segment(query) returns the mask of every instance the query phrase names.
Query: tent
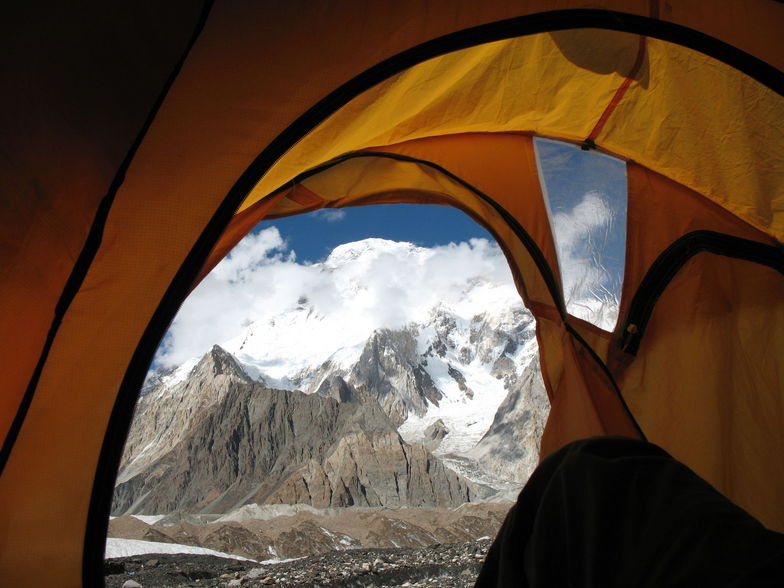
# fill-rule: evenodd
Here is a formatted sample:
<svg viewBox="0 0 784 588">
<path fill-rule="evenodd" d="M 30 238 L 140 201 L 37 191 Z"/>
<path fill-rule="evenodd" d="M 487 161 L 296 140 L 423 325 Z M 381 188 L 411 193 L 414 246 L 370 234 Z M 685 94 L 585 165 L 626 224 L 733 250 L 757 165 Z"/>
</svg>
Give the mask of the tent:
<svg viewBox="0 0 784 588">
<path fill-rule="evenodd" d="M 86 0 L 80 3 L 14 3 L 2 18 L 2 229 L 0 233 L 3 385 L 0 406 L 3 445 L 0 463 L 0 577 L 9 585 L 98 585 L 112 486 L 134 402 L 157 344 L 186 294 L 206 271 L 260 219 L 322 208 L 395 202 L 434 203 L 460 207 L 494 234 L 507 255 L 521 295 L 536 317 L 544 379 L 553 406 L 542 445 L 545 455 L 574 439 L 602 433 L 644 437 L 659 444 L 772 529 L 784 531 L 784 352 L 784 74 L 784 5 L 770 0 L 739 0 L 719 6 L 696 0 L 501 1 L 251 2 L 240 0 L 109 3 Z M 619 320 L 612 333 L 571 315 L 564 302 L 558 260 L 536 161 L 536 137 L 549 137 L 624 160 L 628 194 L 626 259 Z"/>
</svg>

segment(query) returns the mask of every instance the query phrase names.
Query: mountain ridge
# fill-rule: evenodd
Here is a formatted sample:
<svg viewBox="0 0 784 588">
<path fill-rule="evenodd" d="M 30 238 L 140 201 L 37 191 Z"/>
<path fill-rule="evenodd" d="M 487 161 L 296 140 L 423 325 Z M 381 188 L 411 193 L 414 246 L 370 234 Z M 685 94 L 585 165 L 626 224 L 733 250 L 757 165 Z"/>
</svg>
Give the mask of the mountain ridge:
<svg viewBox="0 0 784 588">
<path fill-rule="evenodd" d="M 190 378 L 174 387 L 175 394 L 190 399 L 189 406 L 175 406 L 174 411 L 193 414 L 193 406 L 199 406 L 203 413 L 184 424 L 185 433 L 169 429 L 166 436 L 157 440 L 167 449 L 154 454 L 126 452 L 116 487 L 112 511 L 116 514 L 173 512 L 179 510 L 208 513 L 227 512 L 245 504 L 277 504 L 306 503 L 318 508 L 342 506 L 455 506 L 486 494 L 481 487 L 468 482 L 446 468 L 421 445 L 405 443 L 375 399 L 367 398 L 362 402 L 341 402 L 314 394 L 266 388 L 250 380 L 230 355 L 216 345 L 195 367 Z M 150 394 L 140 400 L 141 414 L 152 424 L 171 419 L 171 405 Z M 142 425 L 136 428 L 130 447 L 147 446 L 158 431 Z"/>
<path fill-rule="evenodd" d="M 420 309 L 395 329 L 382 321 L 355 325 L 332 322 L 305 293 L 296 297 L 290 308 L 268 319 L 248 322 L 242 333 L 214 347 L 203 357 L 151 374 L 140 399 L 118 477 L 116 512 L 155 508 L 230 509 L 251 501 L 300 502 L 324 506 L 437 504 L 490 498 L 489 488 L 507 497 L 524 482 L 538 460 L 538 445 L 549 405 L 539 371 L 533 317 L 521 304 L 513 287 L 478 274 L 457 288 L 433 297 L 438 301 L 426 312 Z M 261 470 L 239 466 L 239 457 L 225 449 L 217 454 L 255 481 L 212 488 L 197 480 L 198 490 L 186 487 L 184 462 L 209 463 L 210 456 L 202 448 L 224 447 L 241 428 L 232 450 L 242 448 L 244 459 L 260 459 L 248 445 L 254 439 L 294 456 L 288 469 L 266 465 L 267 485 L 259 480 Z M 362 281 L 362 263 L 401 251 L 414 263 L 433 253 L 423 248 L 378 240 L 370 240 L 337 248 L 320 269 L 335 274 L 345 296 L 372 295 L 373 289 Z M 309 426 L 330 442 L 311 440 L 304 425 L 301 433 L 269 428 L 264 440 L 246 436 L 265 419 L 250 419 L 247 407 L 257 407 L 263 394 L 269 399 L 267 420 L 315 418 L 320 414 L 342 419 L 337 431 L 317 420 Z M 154 489 L 149 481 L 174 474 L 180 499 Z M 440 488 L 430 487 L 416 467 L 435 472 Z M 216 464 L 206 476 L 221 480 L 226 474 Z M 298 348 L 302 356 L 292 359 L 285 355 Z M 330 332 L 332 338 L 312 340 Z M 402 467 L 409 477 L 400 479 Z"/>
</svg>

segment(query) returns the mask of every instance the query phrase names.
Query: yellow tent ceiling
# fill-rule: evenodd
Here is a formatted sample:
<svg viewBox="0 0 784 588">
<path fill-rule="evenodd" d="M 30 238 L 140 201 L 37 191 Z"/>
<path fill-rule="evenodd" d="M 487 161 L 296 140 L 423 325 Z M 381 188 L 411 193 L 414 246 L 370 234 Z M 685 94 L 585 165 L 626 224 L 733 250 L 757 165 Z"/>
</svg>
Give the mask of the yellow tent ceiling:
<svg viewBox="0 0 784 588">
<path fill-rule="evenodd" d="M 66 586 L 100 581 L 100 563 L 115 469 L 138 389 L 158 341 L 196 277 L 262 216 L 375 202 L 435 202 L 458 206 L 493 231 L 506 253 L 522 294 L 536 315 L 545 376 L 553 407 L 544 451 L 573 438 L 596 433 L 644 434 L 676 455 L 768 525 L 784 531 L 784 476 L 779 456 L 784 446 L 784 331 L 782 239 L 784 228 L 783 6 L 770 0 L 738 1 L 719 8 L 704 2 L 516 2 L 273 3 L 224 0 L 200 5 L 192 2 L 140 3 L 120 8 L 90 1 L 76 8 L 13 6 L 2 22 L 3 120 L 1 268 L 3 391 L 0 401 L 0 425 L 5 439 L 0 466 L 0 572 L 9 584 L 42 585 L 53 577 Z M 629 216 L 626 277 L 618 329 L 609 334 L 564 313 L 553 242 L 536 172 L 532 136 L 552 137 L 607 151 L 628 161 Z"/>
</svg>

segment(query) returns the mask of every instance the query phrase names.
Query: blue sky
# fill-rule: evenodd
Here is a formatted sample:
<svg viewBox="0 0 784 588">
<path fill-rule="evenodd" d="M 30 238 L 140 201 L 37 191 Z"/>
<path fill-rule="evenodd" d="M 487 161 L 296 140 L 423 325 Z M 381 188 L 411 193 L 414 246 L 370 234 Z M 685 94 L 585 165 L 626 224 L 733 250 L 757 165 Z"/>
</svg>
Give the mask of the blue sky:
<svg viewBox="0 0 784 588">
<path fill-rule="evenodd" d="M 412 204 L 395 204 L 391 205 L 373 205 L 332 210 L 328 209 L 306 214 L 269 221 L 262 221 L 253 231 L 258 232 L 270 226 L 277 227 L 289 247 L 296 252 L 297 261 L 301 263 L 322 261 L 337 245 L 373 237 L 397 241 L 408 241 L 420 246 L 429 247 L 467 241 L 472 238 L 483 238 L 493 241 L 492 236 L 482 227 L 460 210 L 447 206 Z"/>
</svg>

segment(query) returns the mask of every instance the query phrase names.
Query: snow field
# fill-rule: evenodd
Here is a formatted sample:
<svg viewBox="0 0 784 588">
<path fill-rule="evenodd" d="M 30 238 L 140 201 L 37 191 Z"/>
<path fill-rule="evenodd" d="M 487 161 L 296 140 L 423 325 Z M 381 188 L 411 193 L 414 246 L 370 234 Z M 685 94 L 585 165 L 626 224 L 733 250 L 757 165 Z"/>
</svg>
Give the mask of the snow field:
<svg viewBox="0 0 784 588">
<path fill-rule="evenodd" d="M 249 561 L 256 561 L 250 559 L 209 549 L 187 545 L 139 540 L 114 538 L 107 538 L 105 553 L 105 559 L 150 554 L 181 554 L 210 555 L 219 557 Z"/>
</svg>

